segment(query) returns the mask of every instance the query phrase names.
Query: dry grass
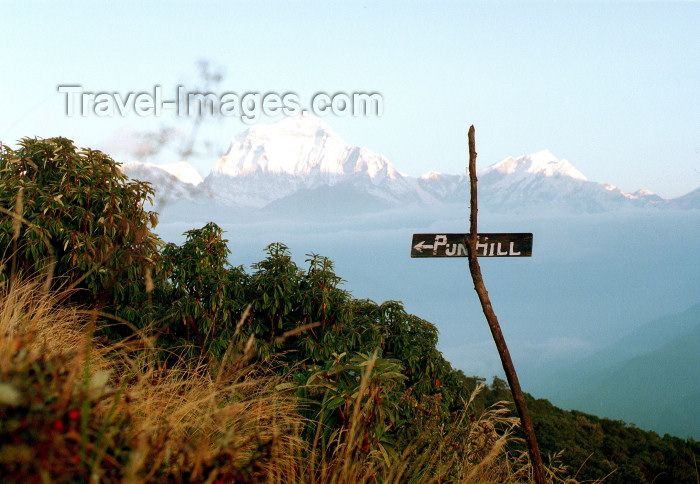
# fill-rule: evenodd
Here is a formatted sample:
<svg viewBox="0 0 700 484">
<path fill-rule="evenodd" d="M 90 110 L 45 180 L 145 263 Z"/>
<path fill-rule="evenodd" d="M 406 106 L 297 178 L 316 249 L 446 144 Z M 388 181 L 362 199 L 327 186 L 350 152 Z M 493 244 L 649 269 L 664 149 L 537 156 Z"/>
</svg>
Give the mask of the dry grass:
<svg viewBox="0 0 700 484">
<path fill-rule="evenodd" d="M 36 480 L 43 475 L 54 481 L 64 480 L 59 472 L 89 480 L 138 482 L 168 480 L 210 481 L 218 479 L 261 480 L 294 465 L 303 445 L 298 436 L 298 428 L 302 423 L 296 398 L 274 389 L 282 380 L 269 372 L 235 364 L 214 374 L 201 362 L 180 362 L 172 368 L 159 367 L 155 351 L 145 338 L 102 347 L 93 341 L 90 330 L 98 314 L 64 306 L 61 295 L 45 294 L 36 280 L 0 286 L 0 412 L 6 425 L 1 429 L 7 438 L 0 454 L 0 470 L 5 470 L 17 482 Z M 55 452 L 61 446 L 69 448 L 71 452 Z"/>
<path fill-rule="evenodd" d="M 42 280 L 0 283 L 0 479 L 4 482 L 246 482 L 297 483 L 435 482 L 504 483 L 530 482 L 527 454 L 509 455 L 507 445 L 518 422 L 507 414 L 503 404 L 493 407 L 472 421 L 469 416 L 470 400 L 451 429 L 440 428 L 408 445 L 399 455 L 378 448 L 367 452 L 361 449 L 362 430 L 355 426 L 336 432 L 331 442 L 323 447 L 319 442 L 320 424 L 302 419 L 301 404 L 285 384 L 289 381 L 258 365 L 248 363 L 252 341 L 242 348 L 230 348 L 223 362 L 210 366 L 201 361 L 180 361 L 172 367 L 162 367 L 151 341 L 144 336 L 107 346 L 98 344 L 91 334 L 99 314 L 64 304 L 65 294 L 44 292 Z M 371 360 L 363 376 L 354 411 L 357 416 L 373 365 Z M 309 425 L 316 429 L 316 440 L 304 442 L 301 431 Z M 551 468 L 551 479 L 557 482 L 562 469 Z"/>
</svg>

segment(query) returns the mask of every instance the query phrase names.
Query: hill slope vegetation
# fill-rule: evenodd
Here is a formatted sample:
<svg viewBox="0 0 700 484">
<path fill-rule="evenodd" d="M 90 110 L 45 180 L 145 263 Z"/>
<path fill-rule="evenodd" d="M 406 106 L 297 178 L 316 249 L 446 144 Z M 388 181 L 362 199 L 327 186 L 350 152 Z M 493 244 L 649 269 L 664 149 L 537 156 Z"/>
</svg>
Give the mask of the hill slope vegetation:
<svg viewBox="0 0 700 484">
<path fill-rule="evenodd" d="M 341 288 L 342 281 L 327 258 L 309 253 L 306 267 L 298 267 L 284 243 L 272 243 L 250 273 L 228 264 L 230 254 L 221 229 L 213 223 L 188 231 L 183 245 L 163 244 L 152 230 L 158 218 L 142 208 L 153 190 L 145 183 L 129 181 L 103 152 L 76 149 L 68 139 L 23 140 L 17 152 L 4 147 L 0 161 L 0 241 L 7 257 L 0 269 L 2 295 L 0 389 L 0 474 L 9 481 L 66 480 L 209 482 L 279 480 L 297 482 L 528 482 L 529 468 L 512 411 L 502 402 L 510 397 L 507 387 L 498 378 L 486 389 L 481 379 L 453 369 L 436 348 L 438 332 L 434 324 L 407 313 L 399 301 L 358 300 Z M 587 481 L 607 477 L 606 482 L 695 482 L 698 443 L 644 432 L 617 422 L 555 408 L 549 402 L 528 398 L 553 483 L 571 476 Z"/>
</svg>

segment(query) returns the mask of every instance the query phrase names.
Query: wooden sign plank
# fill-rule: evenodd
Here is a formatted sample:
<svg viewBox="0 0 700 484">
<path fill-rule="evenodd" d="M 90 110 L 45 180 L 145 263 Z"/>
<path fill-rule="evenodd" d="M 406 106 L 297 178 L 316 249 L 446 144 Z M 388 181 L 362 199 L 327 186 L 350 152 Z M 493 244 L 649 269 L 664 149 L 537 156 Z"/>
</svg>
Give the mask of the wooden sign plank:
<svg viewBox="0 0 700 484">
<path fill-rule="evenodd" d="M 479 235 L 476 247 L 478 257 L 528 257 L 532 255 L 533 233 L 485 233 Z M 466 238 L 468 234 L 462 233 L 435 233 L 431 234 L 413 234 L 411 250 L 411 258 L 442 257 L 467 257 Z"/>
</svg>

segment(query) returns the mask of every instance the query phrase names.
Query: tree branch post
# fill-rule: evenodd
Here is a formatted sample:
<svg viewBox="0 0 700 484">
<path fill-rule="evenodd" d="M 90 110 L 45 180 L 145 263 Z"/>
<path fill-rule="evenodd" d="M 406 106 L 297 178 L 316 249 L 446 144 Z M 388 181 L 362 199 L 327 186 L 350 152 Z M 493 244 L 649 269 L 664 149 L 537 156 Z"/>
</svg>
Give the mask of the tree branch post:
<svg viewBox="0 0 700 484">
<path fill-rule="evenodd" d="M 490 301 L 483 279 L 477 257 L 476 245 L 478 240 L 477 223 L 477 188 L 476 165 L 475 132 L 473 124 L 469 129 L 468 135 L 470 156 L 468 169 L 470 182 L 470 228 L 466 243 L 470 273 L 485 316 L 498 350 L 524 433 L 533 472 L 533 479 L 536 484 L 546 484 L 546 477 L 544 468 L 530 415 L 520 386 L 514 366 L 497 318 Z"/>
</svg>

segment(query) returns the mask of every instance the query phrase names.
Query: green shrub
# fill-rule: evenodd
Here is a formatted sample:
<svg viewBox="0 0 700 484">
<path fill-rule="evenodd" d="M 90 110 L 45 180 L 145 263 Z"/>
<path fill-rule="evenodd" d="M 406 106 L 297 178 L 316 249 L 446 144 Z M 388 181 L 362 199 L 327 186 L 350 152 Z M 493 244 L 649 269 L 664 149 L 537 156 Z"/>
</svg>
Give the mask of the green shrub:
<svg viewBox="0 0 700 484">
<path fill-rule="evenodd" d="M 157 224 L 157 214 L 144 210 L 145 203 L 150 202 L 154 192 L 148 183 L 130 180 L 120 171 L 116 162 L 100 151 L 76 148 L 70 140 L 61 137 L 46 139 L 22 139 L 16 152 L 5 145 L 0 153 L 0 206 L 2 210 L 0 221 L 0 259 L 12 262 L 0 267 L 0 280 L 8 279 L 15 272 L 33 273 L 48 271 L 58 276 L 57 283 L 74 283 L 81 290 L 76 296 L 83 302 L 129 307 L 137 295 L 145 291 L 148 274 L 152 269 L 160 240 L 149 230 Z"/>
</svg>

